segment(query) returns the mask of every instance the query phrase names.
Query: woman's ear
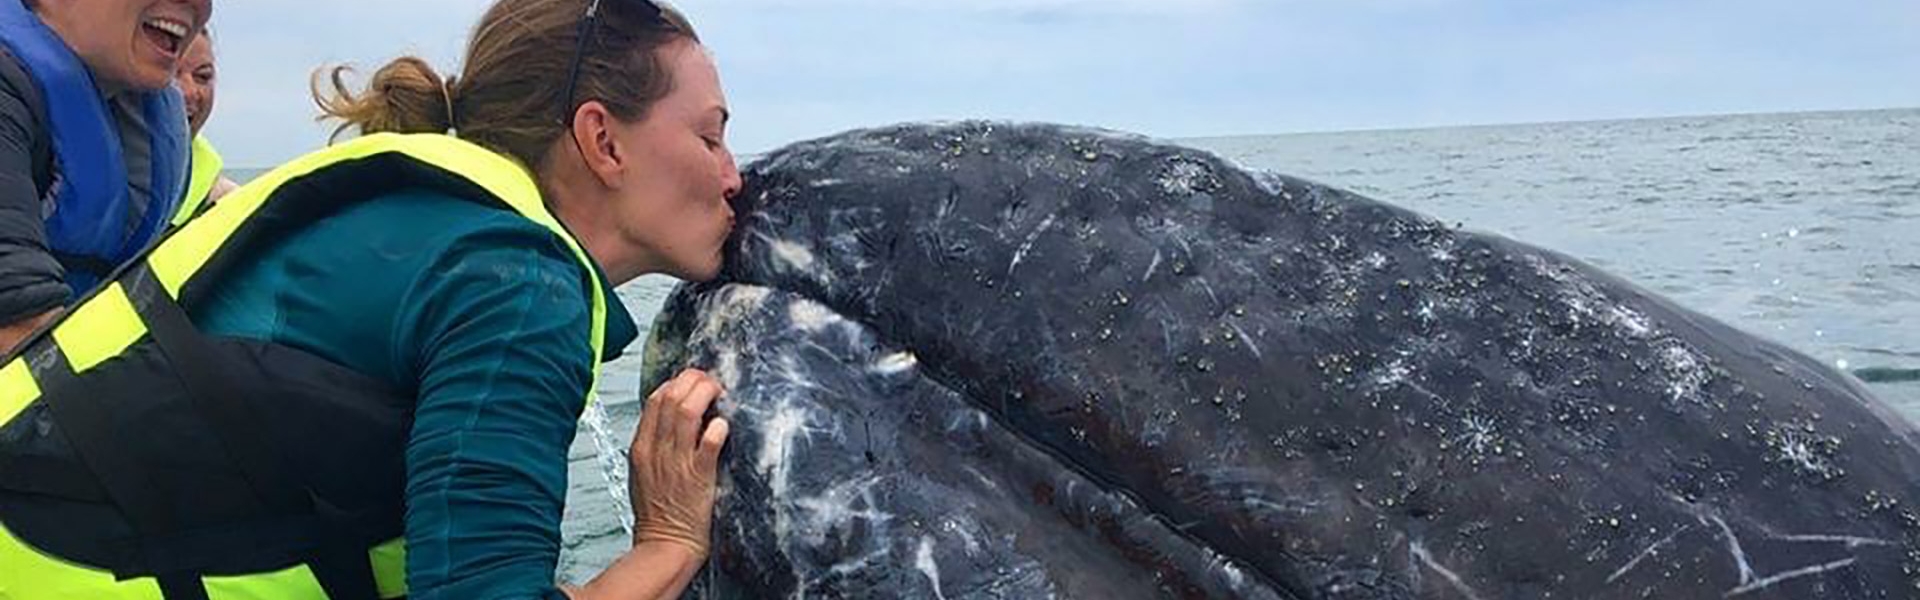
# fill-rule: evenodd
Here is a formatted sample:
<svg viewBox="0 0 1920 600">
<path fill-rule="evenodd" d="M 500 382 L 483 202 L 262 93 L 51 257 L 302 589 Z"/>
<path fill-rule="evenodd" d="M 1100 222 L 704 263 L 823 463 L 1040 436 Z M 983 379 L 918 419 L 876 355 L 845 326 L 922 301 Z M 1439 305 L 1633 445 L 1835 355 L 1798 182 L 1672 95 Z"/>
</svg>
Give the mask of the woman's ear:
<svg viewBox="0 0 1920 600">
<path fill-rule="evenodd" d="M 588 101 L 580 106 L 575 113 L 570 133 L 581 153 L 585 166 L 607 187 L 617 187 L 625 167 L 623 150 L 619 146 L 613 127 L 616 122 L 603 103 L 596 101 Z"/>
</svg>

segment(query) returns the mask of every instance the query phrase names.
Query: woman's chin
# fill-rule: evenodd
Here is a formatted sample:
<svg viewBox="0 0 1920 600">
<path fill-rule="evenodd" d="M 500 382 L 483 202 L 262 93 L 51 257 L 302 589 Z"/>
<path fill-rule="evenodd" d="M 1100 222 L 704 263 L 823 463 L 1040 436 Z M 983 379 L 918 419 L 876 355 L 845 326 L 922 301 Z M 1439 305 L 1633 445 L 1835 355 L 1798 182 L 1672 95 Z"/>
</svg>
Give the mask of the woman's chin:
<svg viewBox="0 0 1920 600">
<path fill-rule="evenodd" d="M 723 267 L 723 257 L 717 249 L 712 255 L 702 260 L 692 261 L 682 265 L 673 276 L 681 279 L 694 282 L 703 282 L 710 281 L 718 277 Z"/>
</svg>

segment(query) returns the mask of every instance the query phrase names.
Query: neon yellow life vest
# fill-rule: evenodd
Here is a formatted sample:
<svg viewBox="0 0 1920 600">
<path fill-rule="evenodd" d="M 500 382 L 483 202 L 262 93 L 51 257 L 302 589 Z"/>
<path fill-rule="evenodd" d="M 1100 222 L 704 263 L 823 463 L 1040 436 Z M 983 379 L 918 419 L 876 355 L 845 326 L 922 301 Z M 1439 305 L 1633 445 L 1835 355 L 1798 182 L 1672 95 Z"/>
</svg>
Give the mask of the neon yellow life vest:
<svg viewBox="0 0 1920 600">
<path fill-rule="evenodd" d="M 183 225 L 194 216 L 209 198 L 211 191 L 220 178 L 224 167 L 224 159 L 204 136 L 196 136 L 192 142 L 191 169 L 186 194 L 170 223 L 174 228 Z"/>
<path fill-rule="evenodd" d="M 405 436 L 412 399 L 374 380 L 286 346 L 199 334 L 185 313 L 232 266 L 271 241 L 357 202 L 402 189 L 425 187 L 510 210 L 545 227 L 574 251 L 591 297 L 591 364 L 599 365 L 608 303 L 590 257 L 545 208 L 535 182 L 519 164 L 483 148 L 448 136 L 378 134 L 357 139 L 297 159 L 227 196 L 82 302 L 0 367 L 0 600 L 58 598 L 195 600 L 396 598 L 406 595 L 402 535 Z"/>
</svg>

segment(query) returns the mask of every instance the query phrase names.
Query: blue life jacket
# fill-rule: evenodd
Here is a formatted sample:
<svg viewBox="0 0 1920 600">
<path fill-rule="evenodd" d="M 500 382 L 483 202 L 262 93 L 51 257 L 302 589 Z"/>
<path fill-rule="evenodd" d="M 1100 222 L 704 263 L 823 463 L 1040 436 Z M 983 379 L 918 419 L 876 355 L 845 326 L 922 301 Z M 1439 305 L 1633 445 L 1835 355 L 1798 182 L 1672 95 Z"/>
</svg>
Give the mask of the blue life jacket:
<svg viewBox="0 0 1920 600">
<path fill-rule="evenodd" d="M 0 41 L 21 64 L 45 100 L 55 174 L 46 202 L 52 211 L 44 219 L 49 250 L 64 268 L 77 302 L 99 285 L 113 270 L 137 256 L 164 233 L 185 192 L 189 142 L 183 99 L 175 88 L 141 93 L 137 101 L 150 135 L 150 198 L 143 208 L 136 203 L 130 190 L 118 123 L 86 66 L 66 43 L 18 0 L 0 0 Z"/>
</svg>

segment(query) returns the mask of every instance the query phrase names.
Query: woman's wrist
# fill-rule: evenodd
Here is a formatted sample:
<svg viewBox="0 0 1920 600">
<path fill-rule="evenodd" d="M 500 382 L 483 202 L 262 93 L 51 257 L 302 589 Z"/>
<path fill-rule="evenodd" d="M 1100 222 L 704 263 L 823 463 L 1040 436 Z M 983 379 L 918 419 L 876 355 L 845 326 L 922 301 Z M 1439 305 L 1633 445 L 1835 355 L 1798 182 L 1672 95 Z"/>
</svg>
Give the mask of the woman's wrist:
<svg viewBox="0 0 1920 600">
<path fill-rule="evenodd" d="M 657 543 L 677 545 L 703 559 L 710 549 L 704 536 L 688 531 L 689 527 L 664 526 L 652 527 L 642 524 L 636 526 L 631 542 L 633 546 L 650 543 Z"/>
<path fill-rule="evenodd" d="M 670 566 L 676 570 L 695 571 L 705 562 L 707 556 L 705 552 L 687 544 L 676 541 L 662 540 L 637 540 L 629 553 L 637 558 L 645 557 L 649 564 L 665 567 Z"/>
<path fill-rule="evenodd" d="M 560 588 L 573 600 L 597 600 L 603 598 L 638 599 L 677 599 L 691 582 L 704 562 L 705 557 L 691 548 L 676 543 L 664 541 L 645 541 L 636 544 L 622 557 L 585 586 Z"/>
</svg>

